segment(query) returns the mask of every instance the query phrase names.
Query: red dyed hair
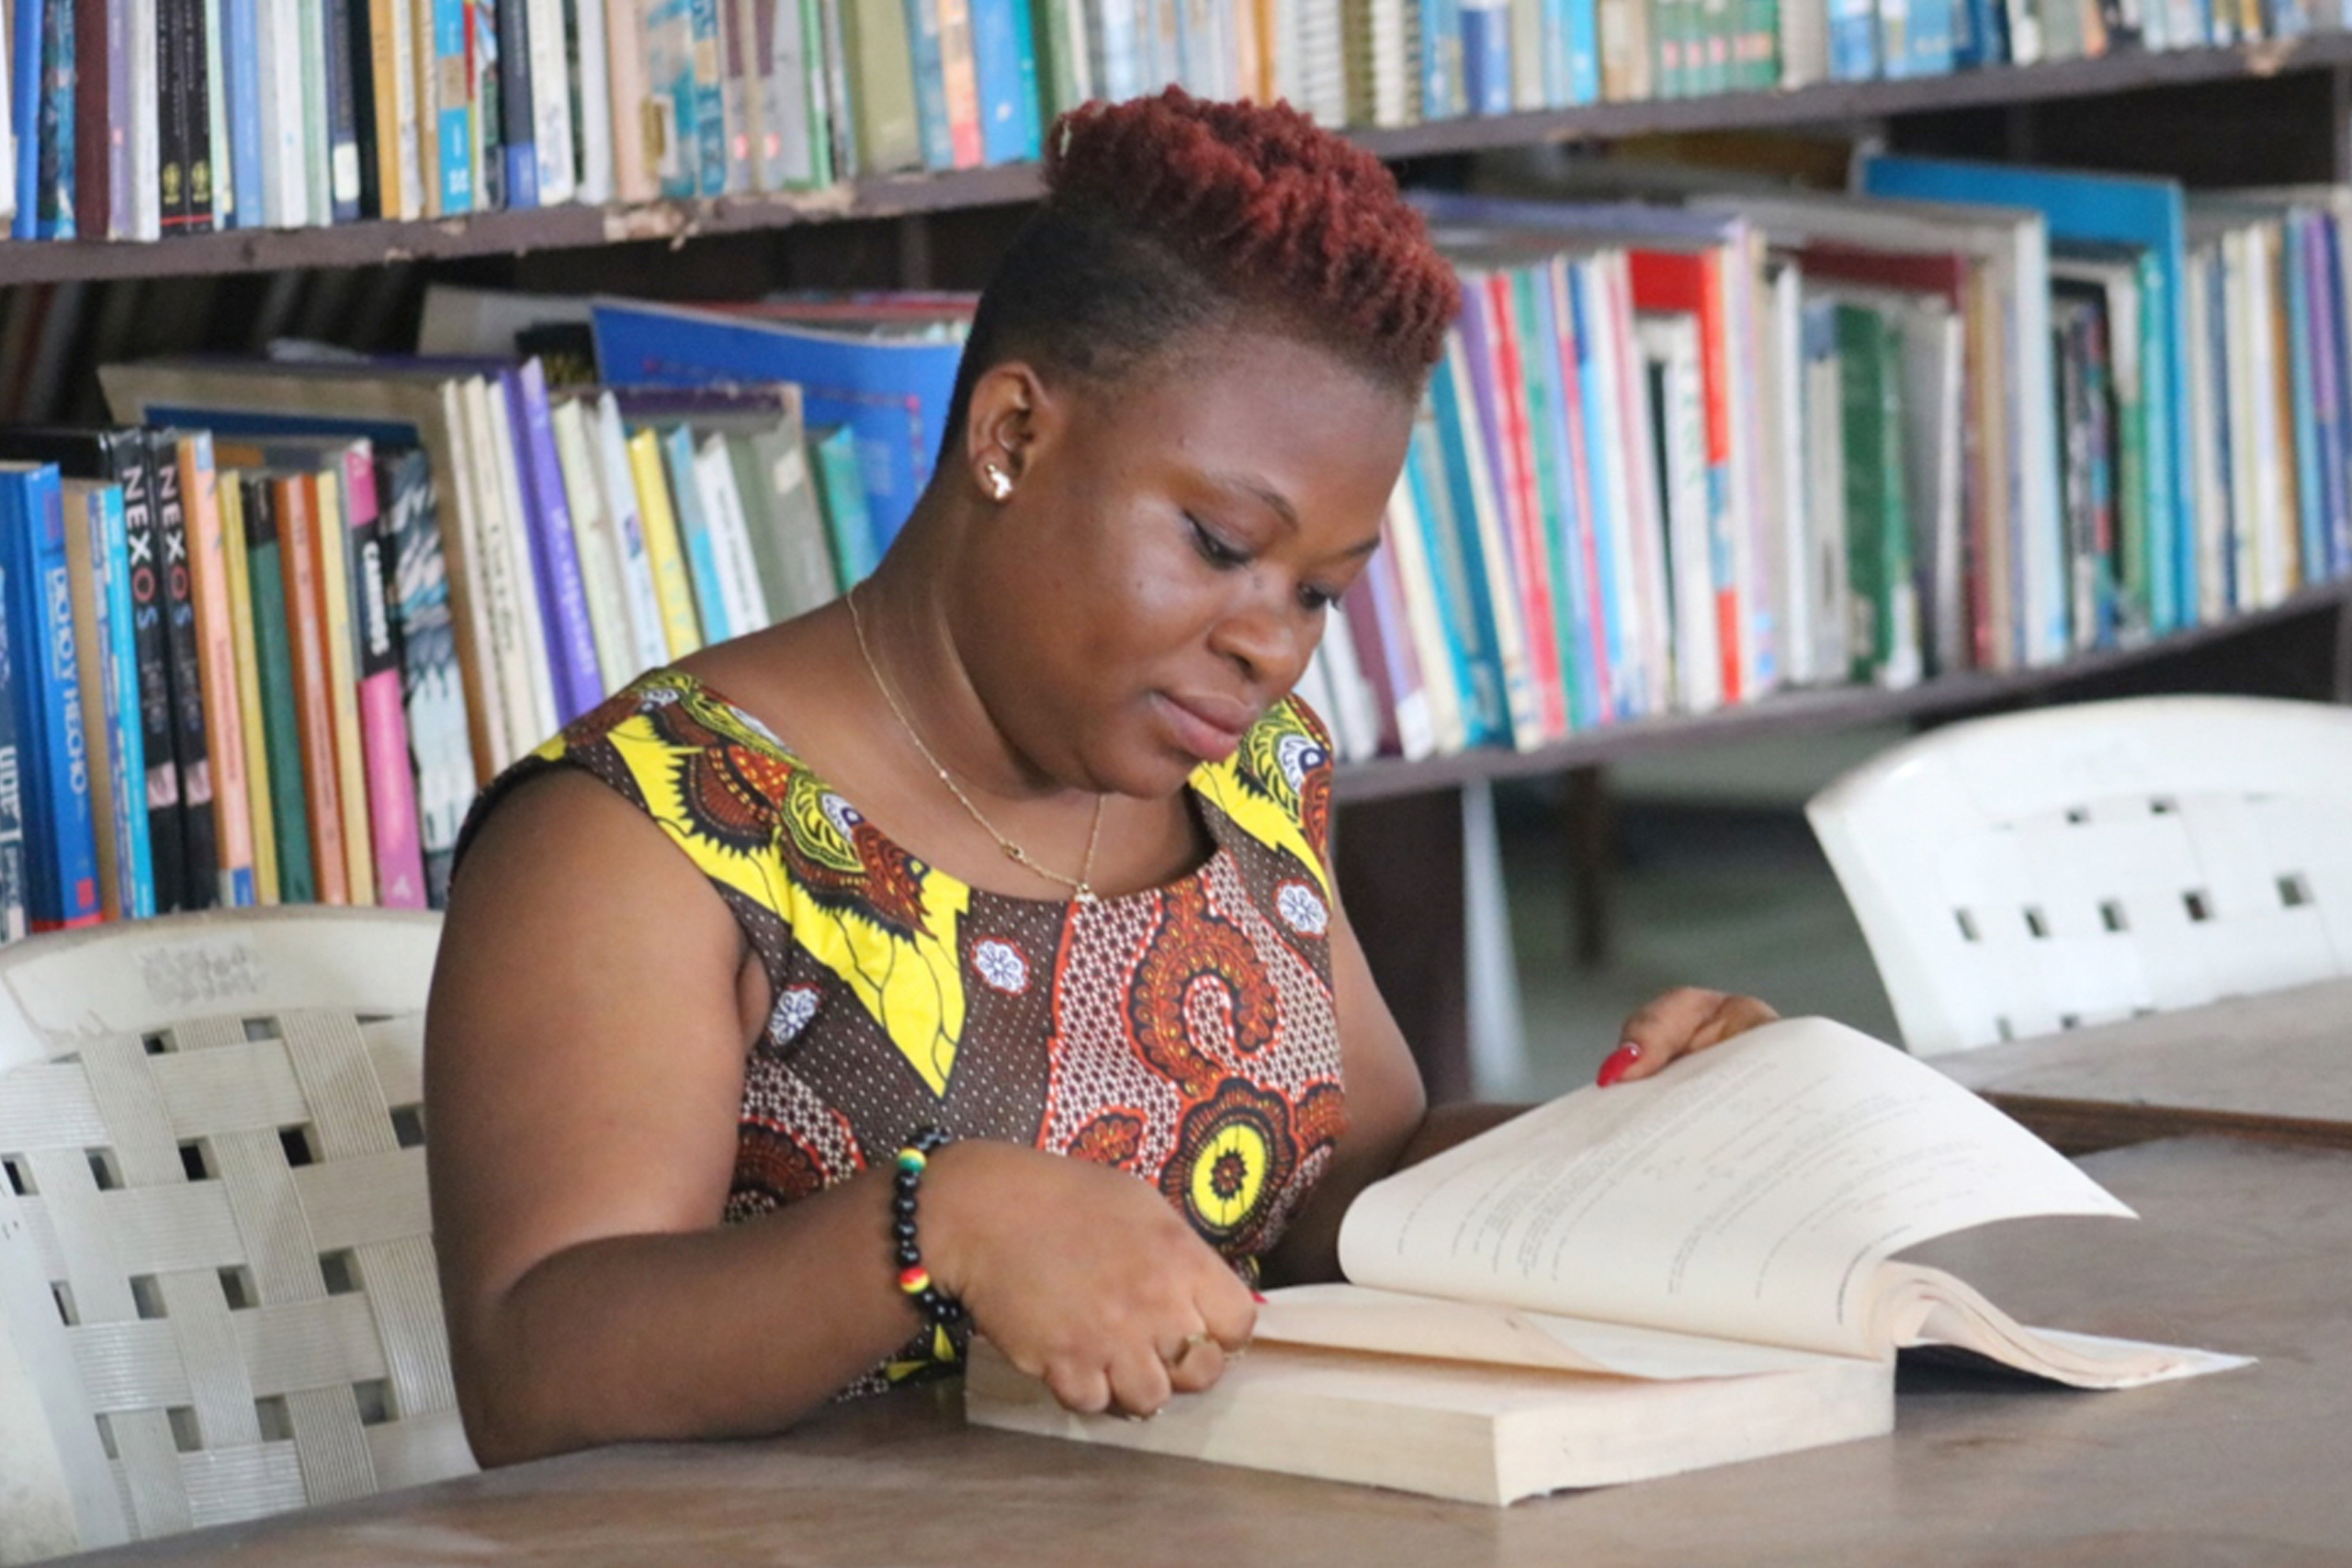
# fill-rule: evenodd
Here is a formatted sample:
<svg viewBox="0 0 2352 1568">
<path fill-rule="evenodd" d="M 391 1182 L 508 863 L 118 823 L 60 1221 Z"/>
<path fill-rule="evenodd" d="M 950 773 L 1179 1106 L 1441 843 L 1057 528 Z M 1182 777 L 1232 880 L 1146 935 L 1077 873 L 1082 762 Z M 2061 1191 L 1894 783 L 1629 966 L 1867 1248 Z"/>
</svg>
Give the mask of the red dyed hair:
<svg viewBox="0 0 2352 1568">
<path fill-rule="evenodd" d="M 1410 400 L 1418 398 L 1459 304 L 1458 282 L 1379 161 L 1287 107 L 1198 101 L 1172 85 L 1161 96 L 1114 105 L 1090 104 L 1057 119 L 1048 139 L 1046 198 L 1020 231 L 980 301 L 961 363 L 942 450 L 960 440 L 971 387 L 992 366 L 1014 358 L 1099 383 L 1114 382 L 1195 331 L 1239 325 L 1274 329 L 1327 350 Z"/>
<path fill-rule="evenodd" d="M 1045 171 L 1050 203 L 1089 207 L 1161 241 L 1196 265 L 1216 289 L 1357 345 L 1415 375 L 1425 374 L 1442 353 L 1444 331 L 1459 309 L 1459 287 L 1452 267 L 1432 249 L 1420 215 L 1402 200 L 1394 176 L 1379 160 L 1286 105 L 1209 102 L 1170 85 L 1162 95 L 1116 104 L 1091 103 L 1060 118 L 1048 141 Z"/>
</svg>

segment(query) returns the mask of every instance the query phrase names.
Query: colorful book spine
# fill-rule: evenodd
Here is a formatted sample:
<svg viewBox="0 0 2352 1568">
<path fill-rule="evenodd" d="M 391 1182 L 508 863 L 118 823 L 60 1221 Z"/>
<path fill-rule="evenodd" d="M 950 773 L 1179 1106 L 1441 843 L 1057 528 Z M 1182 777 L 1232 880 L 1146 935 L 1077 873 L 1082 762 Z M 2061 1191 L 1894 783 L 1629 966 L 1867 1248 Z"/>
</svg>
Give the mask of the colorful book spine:
<svg viewBox="0 0 2352 1568">
<path fill-rule="evenodd" d="M 684 424 L 674 424 L 655 433 L 674 505 L 675 522 L 696 607 L 700 635 L 706 643 L 718 643 L 750 628 L 735 626 L 729 613 L 729 600 L 724 587 L 716 543 L 695 475 L 693 430 Z"/>
<path fill-rule="evenodd" d="M 204 693 L 189 558 L 189 543 L 176 439 L 159 430 L 149 436 L 149 476 L 153 495 L 156 541 L 160 552 L 164 652 L 169 672 L 170 699 L 167 717 L 178 789 L 181 864 L 176 891 L 179 903 L 164 908 L 211 908 L 217 897 L 220 860 L 213 810 L 213 786 L 204 709 Z M 170 880 L 158 870 L 159 894 Z"/>
<path fill-rule="evenodd" d="M 1031 40 L 1026 0 L 968 0 L 974 54 L 983 161 L 990 164 L 1034 160 L 1038 154 L 1034 44 Z"/>
<path fill-rule="evenodd" d="M 256 616 L 248 558 L 244 483 L 232 469 L 218 473 L 223 561 L 234 656 L 239 733 L 236 743 L 243 755 L 252 852 L 252 903 L 266 906 L 280 903 L 267 731 L 261 689 L 255 627 Z"/>
<path fill-rule="evenodd" d="M 366 487 L 364 498 L 372 505 L 372 478 L 367 444 L 354 441 L 324 467 L 301 480 L 311 502 L 309 523 L 312 540 L 313 604 L 324 659 L 326 704 L 331 731 L 337 809 L 345 873 L 345 901 L 364 905 L 377 903 L 367 787 L 368 773 L 358 702 L 357 653 L 351 568 L 353 513 L 361 498 L 354 494 L 355 482 Z"/>
<path fill-rule="evenodd" d="M 501 375 L 518 446 L 517 456 L 534 570 L 537 574 L 558 721 L 565 724 L 600 702 L 605 691 L 563 472 L 556 442 L 543 363 L 535 357 Z"/>
<path fill-rule="evenodd" d="M 18 5 L 38 6 L 41 16 L 38 127 L 39 142 L 35 237 L 43 240 L 70 240 L 76 237 L 76 92 L 74 64 L 74 10 L 71 0 L 17 0 Z"/>
<path fill-rule="evenodd" d="M 69 479 L 62 481 L 69 569 L 74 600 L 78 672 L 90 768 L 102 910 L 107 919 L 141 919 L 156 914 L 153 857 L 141 783 L 144 768 L 138 714 L 137 661 L 130 626 L 130 558 L 124 533 L 120 486 L 100 480 Z"/>
<path fill-rule="evenodd" d="M 695 194 L 707 197 L 727 194 L 729 163 L 723 65 L 724 54 L 718 0 L 689 0 L 688 10 L 691 118 L 688 121 L 695 142 L 696 173 Z"/>
<path fill-rule="evenodd" d="M 176 750 L 166 556 L 156 508 L 156 475 L 145 451 L 125 455 L 114 470 L 123 492 L 130 569 L 150 827 L 159 907 L 168 911 L 187 908 L 186 883 L 187 847 L 182 804 L 184 794 Z"/>
<path fill-rule="evenodd" d="M 428 908 L 445 907 L 458 837 L 475 790 L 469 727 L 429 457 L 412 447 L 380 458 L 378 475 L 381 513 L 386 521 L 391 587 L 390 606 L 401 668 L 401 695 L 416 784 L 416 813 Z"/>
<path fill-rule="evenodd" d="M 40 931 L 94 924 L 101 916 L 93 810 L 65 544 L 65 524 L 61 479 L 53 464 L 0 464 L 0 568 L 6 571 L 9 617 L 22 640 L 16 717 L 29 763 L 27 809 L 31 928 Z"/>
<path fill-rule="evenodd" d="M 627 450 L 643 528 L 646 549 L 661 614 L 661 627 L 669 660 L 675 660 L 697 650 L 703 644 L 691 583 L 656 434 L 646 430 L 628 438 Z"/>
<path fill-rule="evenodd" d="M 246 907 L 256 902 L 250 783 L 243 741 L 243 702 L 240 685 L 227 540 L 210 434 L 198 429 L 178 434 L 175 458 L 187 519 L 187 559 L 199 669 L 199 681 L 218 873 L 210 900 L 227 907 Z"/>
<path fill-rule="evenodd" d="M 0 943 L 22 939 L 29 930 L 30 890 L 27 850 L 27 771 L 25 750 L 17 716 L 19 688 L 28 677 L 19 666 L 11 625 L 12 607 L 6 592 L 6 566 L 0 562 Z"/>
<path fill-rule="evenodd" d="M 421 908 L 427 906 L 427 890 L 402 688 L 401 654 L 392 621 L 387 527 L 372 451 L 367 443 L 354 442 L 344 452 L 344 485 L 350 550 L 350 594 L 356 657 L 356 697 L 364 765 L 362 785 L 376 903 L 387 908 Z"/>
<path fill-rule="evenodd" d="M 476 210 L 479 194 L 473 176 L 473 95 L 470 81 L 467 0 L 430 0 L 431 28 L 430 68 L 431 72 L 435 159 L 439 176 L 436 186 L 439 216 L 455 216 Z"/>
<path fill-rule="evenodd" d="M 9 116 L 16 163 L 12 174 L 16 195 L 10 237 L 21 241 L 37 239 L 40 174 L 40 120 L 42 17 L 45 6 L 57 0 L 12 0 L 9 73 Z"/>
<path fill-rule="evenodd" d="M 809 431 L 809 440 L 822 510 L 839 576 L 839 588 L 845 592 L 871 573 L 879 561 L 858 468 L 854 430 L 844 425 Z"/>
<path fill-rule="evenodd" d="M 342 810 L 334 699 L 330 684 L 326 627 L 322 623 L 318 536 L 314 516 L 318 502 L 315 475 L 277 473 L 270 478 L 281 555 L 283 605 L 288 633 L 298 758 L 296 767 L 307 824 L 311 873 L 318 902 L 346 905 L 352 899 Z"/>
<path fill-rule="evenodd" d="M 495 0 L 498 52 L 499 117 L 503 160 L 504 205 L 511 209 L 537 208 L 539 204 L 537 155 L 528 0 Z"/>
<path fill-rule="evenodd" d="M 269 798 L 279 898 L 284 903 L 310 903 L 317 897 L 317 887 L 305 778 L 306 762 L 295 672 L 297 660 L 288 613 L 288 589 L 279 535 L 280 485 L 266 473 L 247 476 L 243 491 L 251 615 L 258 686 L 268 759 Z"/>
</svg>

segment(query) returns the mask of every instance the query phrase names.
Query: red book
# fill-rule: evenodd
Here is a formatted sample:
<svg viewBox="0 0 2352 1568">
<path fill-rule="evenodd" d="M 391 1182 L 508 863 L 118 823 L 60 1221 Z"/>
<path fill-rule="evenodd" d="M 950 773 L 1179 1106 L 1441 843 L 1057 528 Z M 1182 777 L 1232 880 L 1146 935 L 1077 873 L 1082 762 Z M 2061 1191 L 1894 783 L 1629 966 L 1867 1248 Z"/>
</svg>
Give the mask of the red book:
<svg viewBox="0 0 2352 1568">
<path fill-rule="evenodd" d="M 1477 377 L 1483 398 L 1491 400 L 1498 461 L 1498 488 L 1502 493 L 1518 583 L 1540 730 L 1545 739 L 1564 739 L 1568 731 L 1566 698 L 1547 540 L 1544 536 L 1544 512 L 1539 496 L 1524 386 L 1523 364 L 1508 270 L 1480 275 L 1472 292 L 1491 355 L 1485 377 Z"/>
<path fill-rule="evenodd" d="M 1636 249 L 1628 254 L 1636 310 L 1679 311 L 1696 315 L 1700 330 L 1711 536 L 1715 561 L 1724 566 L 1737 560 L 1737 522 L 1733 507 L 1739 480 L 1732 463 L 1729 305 L 1723 253 L 1717 250 L 1679 253 Z M 1747 694 L 1743 672 L 1749 661 L 1742 650 L 1751 640 L 1736 571 L 1720 571 L 1714 583 L 1724 701 L 1730 705 Z"/>
</svg>

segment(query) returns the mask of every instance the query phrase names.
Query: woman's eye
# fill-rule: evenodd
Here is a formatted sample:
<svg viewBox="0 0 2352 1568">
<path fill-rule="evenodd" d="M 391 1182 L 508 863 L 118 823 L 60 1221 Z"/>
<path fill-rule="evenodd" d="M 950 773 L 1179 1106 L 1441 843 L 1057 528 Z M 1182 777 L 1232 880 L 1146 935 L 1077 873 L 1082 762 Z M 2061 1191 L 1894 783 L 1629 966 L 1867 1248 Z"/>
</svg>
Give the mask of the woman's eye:
<svg viewBox="0 0 2352 1568">
<path fill-rule="evenodd" d="M 1185 518 L 1193 532 L 1195 547 L 1206 560 L 1220 568 L 1231 568 L 1246 564 L 1250 557 L 1245 552 L 1229 544 L 1197 519 L 1188 513 Z"/>
<path fill-rule="evenodd" d="M 1310 584 L 1302 584 L 1299 590 L 1299 599 L 1303 608 L 1311 613 L 1320 613 L 1328 609 L 1337 603 L 1340 595 Z"/>
</svg>

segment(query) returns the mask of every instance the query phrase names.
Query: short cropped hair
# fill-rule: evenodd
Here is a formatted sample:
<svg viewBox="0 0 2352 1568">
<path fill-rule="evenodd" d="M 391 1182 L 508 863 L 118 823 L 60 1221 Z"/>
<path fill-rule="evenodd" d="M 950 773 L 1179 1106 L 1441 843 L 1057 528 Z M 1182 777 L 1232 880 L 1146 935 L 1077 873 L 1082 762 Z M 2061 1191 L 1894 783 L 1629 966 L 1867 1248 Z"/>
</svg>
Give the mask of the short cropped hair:
<svg viewBox="0 0 2352 1568">
<path fill-rule="evenodd" d="M 959 369 L 946 436 L 951 449 L 961 438 L 972 385 L 993 365 L 1016 358 L 1100 384 L 1114 382 L 1193 330 L 1232 323 L 1272 329 L 1328 350 L 1407 398 L 1417 398 L 1460 305 L 1459 283 L 1380 160 L 1287 106 L 1202 101 L 1171 85 L 1162 95 L 1114 104 L 1090 103 L 1057 118 L 1046 141 L 1046 198 L 1018 233 L 979 302 Z"/>
</svg>

